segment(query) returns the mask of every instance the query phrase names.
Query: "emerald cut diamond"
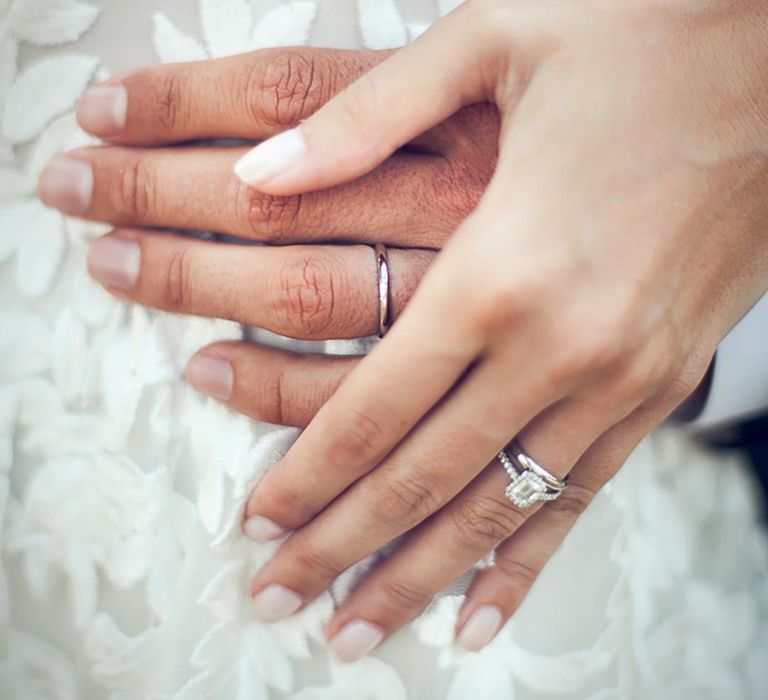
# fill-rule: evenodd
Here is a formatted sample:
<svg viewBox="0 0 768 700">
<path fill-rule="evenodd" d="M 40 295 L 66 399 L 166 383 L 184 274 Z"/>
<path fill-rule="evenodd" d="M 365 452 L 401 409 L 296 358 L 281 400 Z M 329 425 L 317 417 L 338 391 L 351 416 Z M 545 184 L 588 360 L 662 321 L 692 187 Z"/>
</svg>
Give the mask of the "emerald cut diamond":
<svg viewBox="0 0 768 700">
<path fill-rule="evenodd" d="M 549 489 L 544 481 L 537 475 L 530 471 L 525 471 L 510 482 L 505 490 L 505 495 L 517 506 L 521 508 L 526 508 L 530 506 L 534 503 L 541 500 L 551 500 L 548 496 Z"/>
</svg>

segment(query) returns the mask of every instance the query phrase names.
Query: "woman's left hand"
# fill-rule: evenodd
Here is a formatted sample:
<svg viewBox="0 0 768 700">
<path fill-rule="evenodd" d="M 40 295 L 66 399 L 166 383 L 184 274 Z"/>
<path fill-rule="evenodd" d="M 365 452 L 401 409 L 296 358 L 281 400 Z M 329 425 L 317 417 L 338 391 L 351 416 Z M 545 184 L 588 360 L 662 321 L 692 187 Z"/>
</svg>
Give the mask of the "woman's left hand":
<svg viewBox="0 0 768 700">
<path fill-rule="evenodd" d="M 313 599 L 350 565 L 430 517 L 339 609 L 328 630 L 332 645 L 345 659 L 360 656 L 416 615 L 432 596 L 500 544 L 497 565 L 478 575 L 459 618 L 460 639 L 469 649 L 484 645 L 507 619 L 582 510 L 648 431 L 661 422 L 699 383 L 720 340 L 768 287 L 768 89 L 768 11 L 763 0 L 739 3 L 589 2 L 470 0 L 414 42 L 372 70 L 298 127 L 257 146 L 235 169 L 247 183 L 275 196 L 337 185 L 369 171 L 402 144 L 467 103 L 494 100 L 502 115 L 499 164 L 481 203 L 437 257 L 409 305 L 383 342 L 353 369 L 285 457 L 254 491 L 246 511 L 266 532 L 296 531 L 253 581 L 258 605 L 276 604 L 285 615 Z M 542 466 L 571 482 L 560 499 L 537 510 L 516 508 L 503 494 L 508 479 L 494 457 L 514 436 Z"/>
</svg>

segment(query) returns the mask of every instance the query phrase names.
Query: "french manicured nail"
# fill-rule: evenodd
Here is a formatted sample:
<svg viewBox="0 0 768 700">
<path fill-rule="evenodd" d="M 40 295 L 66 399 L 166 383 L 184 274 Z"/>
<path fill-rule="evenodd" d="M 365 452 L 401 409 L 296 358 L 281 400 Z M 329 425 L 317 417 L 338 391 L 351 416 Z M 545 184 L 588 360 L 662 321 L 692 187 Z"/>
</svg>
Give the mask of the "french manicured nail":
<svg viewBox="0 0 768 700">
<path fill-rule="evenodd" d="M 231 398 L 234 378 L 232 366 L 227 360 L 209 355 L 203 354 L 196 354 L 190 361 L 186 370 L 186 377 L 192 388 L 199 392 L 222 401 L 227 401 Z"/>
<path fill-rule="evenodd" d="M 88 267 L 92 276 L 104 286 L 127 291 L 131 290 L 134 286 L 140 271 L 141 252 L 139 244 L 133 241 L 112 236 L 108 236 L 96 240 L 91 246 L 88 255 Z"/>
<path fill-rule="evenodd" d="M 503 616 L 501 611 L 496 605 L 480 605 L 471 615 L 463 627 L 457 639 L 459 645 L 469 651 L 479 651 L 491 641 L 500 628 Z"/>
<path fill-rule="evenodd" d="M 272 584 L 253 597 L 253 609 L 255 617 L 261 622 L 270 623 L 276 622 L 296 612 L 302 604 L 302 598 L 295 592 L 279 584 Z"/>
<path fill-rule="evenodd" d="M 285 534 L 287 530 L 271 520 L 263 516 L 255 515 L 246 519 L 243 526 L 243 532 L 249 539 L 263 543 L 273 540 Z"/>
<path fill-rule="evenodd" d="M 284 132 L 263 142 L 244 155 L 235 165 L 234 169 L 237 176 L 245 183 L 251 185 L 260 185 L 288 171 L 300 162 L 306 156 L 306 146 L 304 138 L 299 129 L 295 128 Z"/>
<path fill-rule="evenodd" d="M 85 162 L 64 156 L 56 156 L 47 165 L 41 174 L 38 185 L 38 192 L 41 200 L 47 205 L 58 209 L 67 214 L 78 215 L 83 213 L 89 208 L 93 186 L 93 174 L 91 166 Z"/>
<path fill-rule="evenodd" d="M 82 96 L 77 108 L 78 121 L 84 130 L 97 135 L 107 135 L 122 130 L 126 125 L 128 96 L 126 89 L 121 85 L 99 85 L 87 89 Z"/>
<path fill-rule="evenodd" d="M 378 626 L 360 619 L 348 623 L 329 641 L 329 647 L 334 656 L 339 660 L 345 662 L 353 662 L 365 656 L 381 643 L 384 637 L 384 630 Z"/>
</svg>

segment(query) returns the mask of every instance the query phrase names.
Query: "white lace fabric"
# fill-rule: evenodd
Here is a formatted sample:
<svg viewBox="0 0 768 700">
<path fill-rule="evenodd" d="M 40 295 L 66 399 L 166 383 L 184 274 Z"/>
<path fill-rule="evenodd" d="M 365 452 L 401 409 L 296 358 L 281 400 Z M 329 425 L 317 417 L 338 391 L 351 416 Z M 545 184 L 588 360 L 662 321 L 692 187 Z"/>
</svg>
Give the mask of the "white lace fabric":
<svg viewBox="0 0 768 700">
<path fill-rule="evenodd" d="M 77 129 L 71 110 L 87 83 L 150 62 L 200 59 L 275 45 L 313 43 L 384 48 L 402 45 L 457 3 L 325 0 L 143 0 L 139 2 L 60 0 L 0 0 L 0 697 L 4 700 L 267 700 L 411 700 L 443 698 L 450 700 L 631 700 L 759 700 L 768 686 L 768 556 L 747 469 L 736 458 L 711 455 L 671 429 L 648 437 L 578 523 L 510 624 L 481 654 L 462 653 L 451 642 L 460 596 L 446 596 L 371 657 L 349 666 L 330 660 L 321 632 L 334 603 L 327 593 L 294 618 L 269 626 L 254 622 L 249 609 L 248 579 L 275 547 L 245 541 L 238 527 L 249 488 L 295 439 L 296 430 L 253 423 L 192 392 L 181 380 L 186 361 L 196 349 L 215 339 L 240 337 L 236 324 L 160 313 L 118 302 L 89 279 L 85 267 L 86 244 L 107 227 L 62 217 L 35 199 L 36 179 L 47 160 L 56 152 L 92 141 Z"/>
</svg>

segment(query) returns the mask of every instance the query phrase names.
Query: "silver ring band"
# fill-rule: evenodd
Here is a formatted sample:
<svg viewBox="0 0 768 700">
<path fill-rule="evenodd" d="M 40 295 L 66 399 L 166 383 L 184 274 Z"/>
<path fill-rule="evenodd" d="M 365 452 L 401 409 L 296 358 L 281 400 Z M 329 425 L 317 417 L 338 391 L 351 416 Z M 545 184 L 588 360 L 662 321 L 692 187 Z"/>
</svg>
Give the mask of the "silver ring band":
<svg viewBox="0 0 768 700">
<path fill-rule="evenodd" d="M 557 499 L 567 486 L 567 479 L 559 479 L 546 470 L 524 451 L 517 441 L 513 440 L 506 449 L 501 450 L 498 454 L 498 458 L 511 480 L 505 490 L 506 497 L 520 508 L 527 508 L 540 501 L 549 501 Z"/>
<path fill-rule="evenodd" d="M 378 298 L 379 304 L 378 327 L 378 335 L 381 339 L 391 327 L 391 303 L 390 282 L 391 280 L 387 248 L 382 244 L 375 244 L 374 251 L 376 256 L 376 260 L 378 280 Z"/>
</svg>

